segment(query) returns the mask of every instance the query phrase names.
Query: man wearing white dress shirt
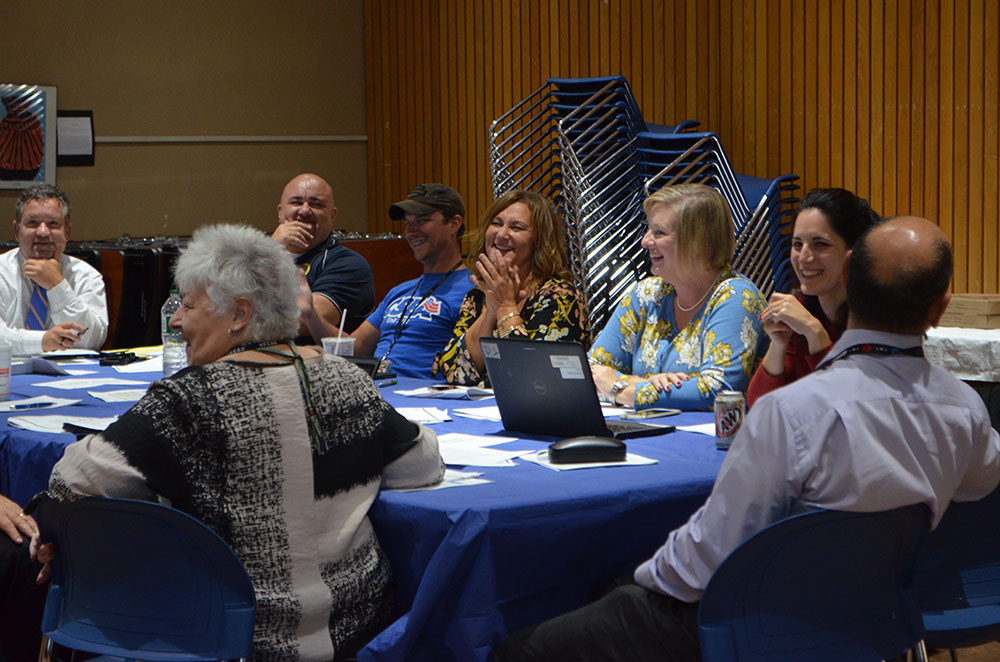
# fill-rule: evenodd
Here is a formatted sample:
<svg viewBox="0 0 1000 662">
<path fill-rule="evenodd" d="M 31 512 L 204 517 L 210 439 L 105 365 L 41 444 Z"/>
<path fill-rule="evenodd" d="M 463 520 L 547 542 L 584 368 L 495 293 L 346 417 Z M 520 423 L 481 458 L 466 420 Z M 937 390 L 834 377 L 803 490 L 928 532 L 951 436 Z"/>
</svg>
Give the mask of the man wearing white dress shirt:
<svg viewBox="0 0 1000 662">
<path fill-rule="evenodd" d="M 749 413 L 726 458 L 707 502 L 633 573 L 635 583 L 619 587 L 592 604 L 513 635 L 497 652 L 497 661 L 560 659 L 589 660 L 633 659 L 698 660 L 697 606 L 707 583 L 722 561 L 751 535 L 788 516 L 815 509 L 870 512 L 925 502 L 935 527 L 951 500 L 977 500 L 993 491 L 1000 481 L 1000 440 L 980 399 L 969 386 L 923 358 L 922 335 L 942 316 L 950 297 L 947 290 L 953 270 L 951 250 L 944 234 L 930 221 L 906 216 L 882 223 L 857 242 L 845 268 L 849 314 L 848 327 L 816 372 L 761 398 Z"/>
<path fill-rule="evenodd" d="M 101 274 L 84 261 L 63 254 L 72 229 L 68 199 L 62 191 L 51 185 L 34 185 L 24 191 L 15 206 L 13 232 L 20 248 L 0 255 L 0 342 L 11 343 L 13 354 L 31 354 L 75 347 L 98 349 L 103 343 L 107 332 L 108 318 L 104 281 Z"/>
</svg>

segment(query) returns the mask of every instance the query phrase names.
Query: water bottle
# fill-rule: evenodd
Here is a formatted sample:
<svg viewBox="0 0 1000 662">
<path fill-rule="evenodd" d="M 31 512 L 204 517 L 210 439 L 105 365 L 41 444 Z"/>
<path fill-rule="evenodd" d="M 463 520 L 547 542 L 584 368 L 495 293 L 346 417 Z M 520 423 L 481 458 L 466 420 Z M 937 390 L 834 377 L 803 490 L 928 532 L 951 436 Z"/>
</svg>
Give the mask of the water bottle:
<svg viewBox="0 0 1000 662">
<path fill-rule="evenodd" d="M 12 361 L 11 345 L 6 343 L 0 342 L 0 400 L 7 400 L 10 394 L 10 390 Z"/>
<path fill-rule="evenodd" d="M 163 365 L 163 376 L 168 377 L 187 366 L 186 346 L 179 332 L 169 326 L 170 319 L 176 310 L 180 307 L 182 300 L 177 290 L 171 290 L 169 297 L 161 308 L 161 330 L 163 345 L 162 361 Z"/>
</svg>

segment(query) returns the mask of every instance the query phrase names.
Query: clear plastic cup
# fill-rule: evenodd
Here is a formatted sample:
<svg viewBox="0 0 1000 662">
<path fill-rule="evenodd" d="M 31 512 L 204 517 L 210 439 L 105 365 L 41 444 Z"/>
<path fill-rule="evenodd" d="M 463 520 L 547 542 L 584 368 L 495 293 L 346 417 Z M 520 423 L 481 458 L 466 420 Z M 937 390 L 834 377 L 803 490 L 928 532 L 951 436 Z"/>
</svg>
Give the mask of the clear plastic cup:
<svg viewBox="0 0 1000 662">
<path fill-rule="evenodd" d="M 343 336 L 341 337 L 327 337 L 322 339 L 323 350 L 325 354 L 341 356 L 354 356 L 354 338 L 349 336 Z"/>
</svg>

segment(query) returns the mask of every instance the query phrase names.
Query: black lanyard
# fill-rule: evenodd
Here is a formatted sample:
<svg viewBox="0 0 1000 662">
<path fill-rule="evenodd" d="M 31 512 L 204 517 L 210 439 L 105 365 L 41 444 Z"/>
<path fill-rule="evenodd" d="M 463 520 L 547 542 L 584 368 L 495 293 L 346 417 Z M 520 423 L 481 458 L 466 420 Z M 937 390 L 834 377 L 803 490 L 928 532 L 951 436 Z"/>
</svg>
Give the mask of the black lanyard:
<svg viewBox="0 0 1000 662">
<path fill-rule="evenodd" d="M 322 455 L 329 451 L 330 447 L 329 440 L 321 431 L 318 413 L 311 395 L 311 388 L 306 373 L 303 359 L 299 353 L 293 340 L 284 341 L 258 341 L 246 343 L 231 349 L 226 355 L 247 351 L 255 351 L 292 360 L 294 365 L 303 399 L 311 444 L 317 454 Z M 291 350 L 291 354 L 270 348 L 279 344 L 287 344 Z"/>
<path fill-rule="evenodd" d="M 396 343 L 400 338 L 407 323 L 423 304 L 443 282 L 447 280 L 463 263 L 459 260 L 443 275 L 417 303 L 410 312 L 410 306 L 422 282 L 423 275 L 419 278 L 406 303 L 403 310 L 397 320 L 393 333 L 392 341 L 379 361 L 384 362 Z"/>
<path fill-rule="evenodd" d="M 924 358 L 924 352 L 922 347 L 918 346 L 907 348 L 902 348 L 876 343 L 860 343 L 851 346 L 842 351 L 836 356 L 825 363 L 823 367 L 827 366 L 838 360 L 854 354 L 867 354 L 879 357 L 898 355 L 903 355 Z"/>
</svg>

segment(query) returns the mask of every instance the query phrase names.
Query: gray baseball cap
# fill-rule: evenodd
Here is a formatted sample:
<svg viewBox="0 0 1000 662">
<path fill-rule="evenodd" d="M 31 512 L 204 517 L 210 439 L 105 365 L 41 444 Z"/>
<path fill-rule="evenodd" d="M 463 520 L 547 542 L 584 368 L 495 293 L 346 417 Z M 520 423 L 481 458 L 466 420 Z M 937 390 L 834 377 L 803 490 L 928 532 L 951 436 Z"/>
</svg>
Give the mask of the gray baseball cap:
<svg viewBox="0 0 1000 662">
<path fill-rule="evenodd" d="M 440 210 L 447 219 L 457 215 L 465 217 L 465 206 L 462 198 L 456 190 L 449 186 L 437 183 L 420 184 L 410 192 L 406 199 L 390 206 L 389 215 L 392 220 L 402 220 L 406 213 L 423 216 Z"/>
</svg>

